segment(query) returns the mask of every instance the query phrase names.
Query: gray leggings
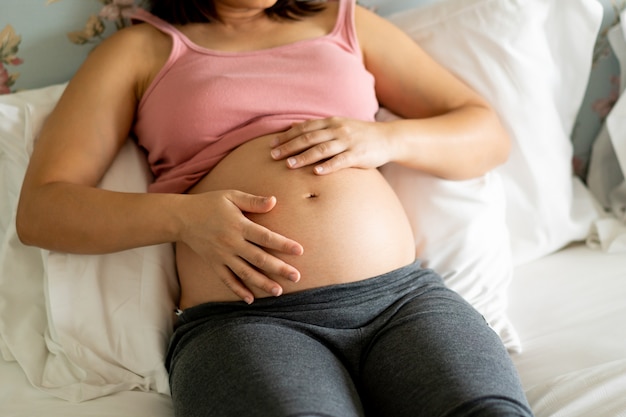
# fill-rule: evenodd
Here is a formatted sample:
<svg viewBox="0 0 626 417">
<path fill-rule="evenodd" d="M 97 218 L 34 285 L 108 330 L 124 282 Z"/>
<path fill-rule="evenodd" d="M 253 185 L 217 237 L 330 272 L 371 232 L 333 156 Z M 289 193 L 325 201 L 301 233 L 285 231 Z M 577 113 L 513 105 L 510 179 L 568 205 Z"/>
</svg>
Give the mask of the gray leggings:
<svg viewBox="0 0 626 417">
<path fill-rule="evenodd" d="M 500 340 L 476 311 L 458 295 L 444 286 L 440 276 L 416 263 L 380 276 L 353 283 L 336 285 L 257 300 L 249 306 L 242 302 L 209 303 L 187 309 L 181 314 L 179 325 L 172 339 L 167 358 L 173 402 L 177 417 L 212 417 L 231 416 L 242 417 L 323 416 L 327 417 L 380 416 L 398 417 L 477 416 L 532 416 L 516 372 Z"/>
</svg>

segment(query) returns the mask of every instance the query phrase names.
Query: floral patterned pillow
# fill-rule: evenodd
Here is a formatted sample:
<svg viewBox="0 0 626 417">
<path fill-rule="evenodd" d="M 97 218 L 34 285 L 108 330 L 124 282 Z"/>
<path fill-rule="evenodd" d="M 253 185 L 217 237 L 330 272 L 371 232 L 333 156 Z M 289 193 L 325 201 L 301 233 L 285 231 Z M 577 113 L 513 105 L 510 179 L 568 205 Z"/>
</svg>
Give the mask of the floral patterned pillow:
<svg viewBox="0 0 626 417">
<path fill-rule="evenodd" d="M 22 64 L 24 61 L 17 56 L 19 45 L 21 41 L 21 37 L 16 34 L 14 29 L 11 25 L 7 25 L 0 32 L 0 94 L 6 94 L 11 92 L 11 88 L 15 83 L 16 79 L 19 77 L 19 73 L 14 72 L 10 73 L 7 66 L 17 66 Z"/>
<path fill-rule="evenodd" d="M 606 117 L 609 113 L 619 97 L 620 77 L 620 67 L 608 39 L 608 33 L 610 29 L 619 23 L 620 11 L 626 9 L 626 0 L 599 0 L 604 8 L 604 14 L 603 21 L 594 51 L 592 72 L 590 77 L 586 95 L 578 114 L 572 135 L 572 141 L 574 149 L 573 165 L 574 173 L 586 181 L 592 148 Z"/>
</svg>

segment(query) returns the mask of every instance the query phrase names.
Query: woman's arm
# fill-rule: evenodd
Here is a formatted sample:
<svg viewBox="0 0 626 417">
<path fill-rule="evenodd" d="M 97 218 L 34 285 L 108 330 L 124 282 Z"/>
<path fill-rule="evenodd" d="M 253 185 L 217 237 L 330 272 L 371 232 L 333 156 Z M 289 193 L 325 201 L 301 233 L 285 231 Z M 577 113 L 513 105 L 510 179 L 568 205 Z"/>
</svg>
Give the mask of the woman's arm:
<svg viewBox="0 0 626 417">
<path fill-rule="evenodd" d="M 362 47 L 366 66 L 376 79 L 376 92 L 381 105 L 407 120 L 390 123 L 389 137 L 394 138 L 393 161 L 449 179 L 461 179 L 480 175 L 506 161 L 510 147 L 510 138 L 490 105 L 474 91 L 426 54 L 411 38 L 391 23 L 364 9 L 357 8 L 357 30 Z"/>
<path fill-rule="evenodd" d="M 62 251 L 89 253 L 108 252 L 165 241 L 174 238 L 175 229 L 174 220 L 169 213 L 171 201 L 165 196 L 143 196 L 109 192 L 94 189 L 128 136 L 141 88 L 141 78 L 147 76 L 146 68 L 152 63 L 137 54 L 145 41 L 143 34 L 136 29 L 115 34 L 92 51 L 86 61 L 69 84 L 54 110 L 46 121 L 36 143 L 23 184 L 17 216 L 17 228 L 20 238 L 26 243 Z M 153 213 L 152 202 L 164 207 L 163 214 Z M 155 223 L 145 228 L 147 221 Z"/>
<path fill-rule="evenodd" d="M 24 181 L 17 213 L 17 230 L 21 240 L 25 243 L 50 249 L 75 253 L 105 253 L 146 245 L 174 241 L 179 237 L 180 219 L 176 210 L 178 203 L 172 196 L 122 193 L 106 191 L 95 188 L 128 136 L 138 101 L 153 68 L 158 65 L 151 40 L 156 39 L 146 31 L 147 27 L 135 27 L 115 34 L 93 50 L 67 87 L 57 105 L 46 121 L 36 143 Z"/>
<path fill-rule="evenodd" d="M 268 254 L 265 249 L 294 254 L 302 254 L 302 246 L 251 221 L 242 212 L 265 213 L 276 205 L 275 198 L 255 196 L 235 191 L 224 191 L 192 195 L 129 193 L 107 191 L 95 188 L 128 136 L 139 99 L 157 70 L 161 68 L 169 52 L 169 38 L 147 25 L 138 25 L 114 34 L 94 50 L 69 84 L 58 104 L 46 122 L 35 146 L 22 188 L 17 216 L 17 233 L 24 243 L 54 250 L 75 253 L 104 253 L 166 242 L 185 242 L 218 271 L 223 282 L 242 298 L 252 301 L 252 293 L 247 287 L 257 287 L 274 294 L 282 288 L 267 276 L 299 277 L 298 271 L 277 258 Z"/>
<path fill-rule="evenodd" d="M 429 56 L 407 35 L 388 21 L 363 8 L 357 7 L 355 16 L 357 31 L 367 69 L 375 76 L 377 94 L 380 104 L 405 119 L 392 122 L 375 123 L 336 118 L 309 121 L 296 125 L 276 140 L 272 154 L 275 159 L 287 159 L 289 167 L 296 168 L 316 163 L 317 174 L 327 174 L 346 167 L 374 168 L 391 161 L 447 179 L 466 179 L 481 175 L 504 162 L 508 156 L 510 141 L 496 114 L 486 101 Z"/>
</svg>

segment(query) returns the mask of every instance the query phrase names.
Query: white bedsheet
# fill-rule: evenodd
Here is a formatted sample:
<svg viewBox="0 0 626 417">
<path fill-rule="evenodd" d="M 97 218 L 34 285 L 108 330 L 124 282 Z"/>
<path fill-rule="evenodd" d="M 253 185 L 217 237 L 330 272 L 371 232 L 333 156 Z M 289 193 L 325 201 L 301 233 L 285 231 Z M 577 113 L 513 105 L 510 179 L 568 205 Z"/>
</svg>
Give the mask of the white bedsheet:
<svg viewBox="0 0 626 417">
<path fill-rule="evenodd" d="M 29 384 L 23 371 L 16 362 L 6 362 L 0 356 L 0 417 L 174 417 L 170 397 L 154 392 L 128 391 L 80 403 L 71 403 L 39 390 Z"/>
<path fill-rule="evenodd" d="M 580 245 L 575 245 L 541 259 L 517 268 L 510 290 L 510 316 L 519 332 L 524 348 L 523 352 L 513 356 L 532 407 L 537 417 L 626 417 L 626 316 L 626 257 L 622 254 L 609 254 Z M 72 404 L 31 387 L 17 364 L 0 360 L 0 417 L 31 417 L 35 416 L 58 417 L 169 417 L 173 415 L 169 398 L 155 393 L 126 392 L 78 404 Z"/>
<path fill-rule="evenodd" d="M 599 417 L 626 416 L 626 256 L 622 254 L 610 254 L 581 245 L 575 245 L 516 269 L 510 292 L 509 314 L 522 340 L 523 353 L 512 355 L 536 416 Z"/>
<path fill-rule="evenodd" d="M 513 356 L 525 386 L 529 388 L 570 372 L 626 358 L 626 256 L 622 254 L 609 254 L 580 245 L 576 245 L 516 269 L 514 279 L 510 289 L 509 312 L 523 342 L 523 354 Z"/>
<path fill-rule="evenodd" d="M 626 360 L 620 360 L 573 372 L 554 379 L 549 383 L 537 386 L 527 391 L 527 395 L 532 406 L 536 417 L 626 417 Z"/>
</svg>

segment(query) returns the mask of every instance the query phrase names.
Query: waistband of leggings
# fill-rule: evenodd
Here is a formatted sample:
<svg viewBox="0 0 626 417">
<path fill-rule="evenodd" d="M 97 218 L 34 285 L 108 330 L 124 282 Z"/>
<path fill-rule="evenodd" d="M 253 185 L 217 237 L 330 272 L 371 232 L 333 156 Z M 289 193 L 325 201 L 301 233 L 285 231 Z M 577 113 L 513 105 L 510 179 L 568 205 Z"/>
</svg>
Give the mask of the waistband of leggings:
<svg viewBox="0 0 626 417">
<path fill-rule="evenodd" d="M 222 302 L 210 302 L 191 307 L 178 312 L 178 325 L 191 322 L 208 316 L 247 311 L 251 313 L 264 311 L 268 312 L 279 310 L 285 312 L 292 308 L 299 311 L 309 308 L 314 309 L 324 308 L 324 304 L 333 304 L 334 308 L 351 306 L 365 302 L 374 298 L 389 296 L 396 297 L 401 293 L 407 293 L 423 285 L 423 281 L 417 278 L 431 276 L 440 282 L 439 276 L 432 271 L 421 267 L 421 262 L 417 260 L 412 263 L 386 273 L 374 277 L 352 282 L 319 287 L 291 293 L 284 294 L 278 297 L 266 297 L 257 299 L 249 305 L 242 301 Z"/>
</svg>

